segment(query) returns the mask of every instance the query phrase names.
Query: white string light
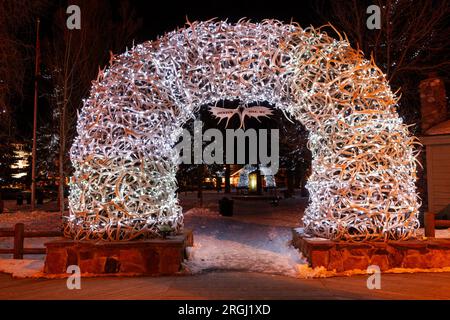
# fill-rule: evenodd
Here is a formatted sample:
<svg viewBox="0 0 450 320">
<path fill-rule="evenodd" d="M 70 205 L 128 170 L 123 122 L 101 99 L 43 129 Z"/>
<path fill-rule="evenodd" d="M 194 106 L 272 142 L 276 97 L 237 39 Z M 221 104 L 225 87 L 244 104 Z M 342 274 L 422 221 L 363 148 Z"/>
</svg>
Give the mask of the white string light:
<svg viewBox="0 0 450 320">
<path fill-rule="evenodd" d="M 291 114 L 309 130 L 309 147 L 313 154 L 312 172 L 307 185 L 310 195 L 310 201 L 303 220 L 307 231 L 314 235 L 332 239 L 355 240 L 388 239 L 407 239 L 414 235 L 418 225 L 417 212 L 419 206 L 415 189 L 415 157 L 413 145 L 415 141 L 395 111 L 397 99 L 390 89 L 385 77 L 372 61 L 365 60 L 361 52 L 352 49 L 346 39 L 334 39 L 319 29 L 302 29 L 297 25 L 268 20 L 261 23 L 241 21 L 235 24 L 219 21 L 195 22 L 183 29 L 169 33 L 156 40 L 138 45 L 121 55 L 112 57 L 110 66 L 99 74 L 78 118 L 77 136 L 71 149 L 71 160 L 76 172 L 71 179 L 69 202 L 70 214 L 65 229 L 65 235 L 77 239 L 126 240 L 159 236 L 162 228 L 170 227 L 175 234 L 183 228 L 183 214 L 176 195 L 177 155 L 173 147 L 182 131 L 182 126 L 203 105 L 226 99 L 238 99 L 243 103 L 266 101 Z"/>
</svg>

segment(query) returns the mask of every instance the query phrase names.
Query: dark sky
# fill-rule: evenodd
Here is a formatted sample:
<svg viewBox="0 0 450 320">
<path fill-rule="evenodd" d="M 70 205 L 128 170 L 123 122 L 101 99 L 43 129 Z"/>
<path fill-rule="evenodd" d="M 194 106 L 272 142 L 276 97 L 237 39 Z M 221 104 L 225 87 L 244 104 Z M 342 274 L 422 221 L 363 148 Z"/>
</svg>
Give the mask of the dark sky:
<svg viewBox="0 0 450 320">
<path fill-rule="evenodd" d="M 292 19 L 304 26 L 314 23 L 316 19 L 311 5 L 312 1 L 299 0 L 293 1 L 249 1 L 243 0 L 239 1 L 233 0 L 187 1 L 173 2 L 175 1 L 158 1 L 158 5 L 154 6 L 154 1 L 139 0 L 130 2 L 139 10 L 144 20 L 144 27 L 142 31 L 142 35 L 148 36 L 149 39 L 175 29 L 184 25 L 186 21 L 187 16 L 190 21 L 201 20 L 207 20 L 212 18 L 227 19 L 233 23 L 244 17 L 248 18 L 254 21 L 260 21 L 264 19 L 278 19 L 288 23 Z"/>
<path fill-rule="evenodd" d="M 348 18 L 352 19 L 355 12 L 365 14 L 366 5 L 372 4 L 373 0 L 358 0 L 354 3 L 347 0 L 250 0 L 212 0 L 206 1 L 190 0 L 184 1 L 160 0 L 48 0 L 49 5 L 46 12 L 41 13 L 42 23 L 41 38 L 46 38 L 54 39 L 51 34 L 52 26 L 59 24 L 52 20 L 57 9 L 66 9 L 69 4 L 75 4 L 81 1 L 92 1 L 95 17 L 109 19 L 109 13 L 112 12 L 112 19 L 114 23 L 120 24 L 120 14 L 114 9 L 126 2 L 136 11 L 136 20 L 141 22 L 140 27 L 132 37 L 120 43 L 120 48 L 112 48 L 105 46 L 105 52 L 112 50 L 115 54 L 119 54 L 125 50 L 125 46 L 130 47 L 133 39 L 135 44 L 155 39 L 165 33 L 186 26 L 186 18 L 190 21 L 204 21 L 214 18 L 236 22 L 243 17 L 255 22 L 267 19 L 277 19 L 286 23 L 293 21 L 297 22 L 304 28 L 310 26 L 319 27 L 329 22 L 338 27 L 339 19 L 335 16 L 336 12 L 330 9 L 330 4 L 334 3 L 336 8 L 340 8 L 344 4 L 348 4 Z M 34 65 L 34 58 L 30 58 L 26 63 L 27 67 L 26 83 L 23 90 L 24 99 L 15 105 L 16 120 L 19 137 L 29 140 L 32 129 Z M 44 95 L 49 93 L 53 87 L 48 79 L 46 88 L 45 79 L 40 85 L 40 108 L 44 109 L 49 107 Z M 411 93 L 405 108 L 414 109 L 419 105 L 418 96 Z M 30 34 L 27 44 L 30 48 L 34 48 L 35 34 Z M 412 110 L 410 123 L 417 122 L 417 112 Z M 410 79 L 417 79 L 417 84 L 411 81 L 411 86 L 418 85 L 421 75 L 414 74 Z M 436 55 L 436 59 L 445 63 L 445 49 L 443 55 Z M 106 56 L 105 61 L 99 61 L 98 66 L 105 66 L 108 62 L 110 56 Z M 404 82 L 396 84 L 394 88 L 405 87 Z M 370 41 L 364 41 L 369 45 L 365 53 L 371 52 Z M 41 112 L 44 116 L 37 120 L 44 122 L 46 112 Z M 104 36 L 114 39 L 114 34 L 105 34 Z M 350 42 L 355 46 L 354 39 L 350 38 Z M 442 73 L 447 69 L 442 68 L 438 70 Z M 83 7 L 80 3 L 81 10 L 83 18 Z M 370 36 L 368 30 L 365 36 Z M 439 47 L 439 43 L 433 44 Z M 402 101 L 406 100 L 404 95 Z M 398 37 L 397 41 L 402 39 Z"/>
<path fill-rule="evenodd" d="M 320 25 L 312 5 L 313 1 L 298 0 L 294 1 L 272 1 L 268 3 L 263 1 L 229 0 L 223 0 L 197 1 L 193 0 L 185 1 L 159 0 L 128 0 L 130 6 L 136 10 L 138 19 L 142 19 L 142 24 L 135 36 L 135 43 L 156 39 L 159 36 L 176 29 L 185 26 L 187 17 L 191 22 L 197 20 L 202 21 L 214 18 L 236 22 L 242 18 L 247 18 L 253 21 L 260 21 L 264 19 L 277 19 L 285 22 L 296 21 L 304 27 L 311 24 L 316 26 Z M 29 61 L 27 83 L 24 88 L 25 99 L 21 105 L 16 106 L 16 114 L 17 136 L 27 140 L 31 136 L 32 128 L 33 100 L 33 83 L 34 61 Z M 42 17 L 41 32 L 41 38 L 51 36 L 50 28 L 52 13 L 60 7 L 66 8 L 68 3 L 73 2 L 61 0 L 53 3 L 50 7 L 46 17 Z M 46 91 L 51 90 L 50 85 L 41 80 L 39 89 L 40 93 L 39 106 L 40 110 L 38 122 L 46 121 L 49 108 L 47 99 L 43 98 Z M 111 6 L 117 6 L 121 0 L 111 0 Z M 30 45 L 34 46 L 34 38 L 29 38 Z"/>
</svg>

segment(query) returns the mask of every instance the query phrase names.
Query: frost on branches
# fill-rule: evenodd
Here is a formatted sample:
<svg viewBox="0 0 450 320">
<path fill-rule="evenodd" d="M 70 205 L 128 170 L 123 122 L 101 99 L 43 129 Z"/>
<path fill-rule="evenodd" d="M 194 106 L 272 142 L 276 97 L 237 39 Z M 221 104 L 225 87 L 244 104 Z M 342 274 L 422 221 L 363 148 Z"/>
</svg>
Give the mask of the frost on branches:
<svg viewBox="0 0 450 320">
<path fill-rule="evenodd" d="M 77 136 L 71 149 L 71 160 L 75 170 L 70 186 L 70 215 L 65 228 L 65 235 L 77 239 L 126 240 L 157 237 L 164 231 L 180 232 L 183 225 L 183 215 L 176 196 L 177 155 L 173 147 L 182 131 L 182 126 L 203 105 L 211 105 L 220 100 L 227 99 L 249 103 L 265 101 L 290 114 L 309 130 L 309 147 L 313 154 L 312 173 L 307 184 L 310 194 L 310 202 L 303 221 L 310 234 L 326 238 L 348 240 L 409 239 L 419 226 L 417 215 L 419 205 L 415 191 L 416 165 L 414 147 L 415 141 L 395 111 L 397 98 L 391 91 L 385 76 L 372 61 L 365 60 L 362 53 L 350 47 L 347 39 L 330 37 L 322 29 L 302 28 L 296 24 L 285 24 L 272 20 L 259 23 L 241 21 L 235 24 L 219 21 L 189 23 L 186 28 L 171 32 L 156 40 L 143 43 L 120 55 L 111 58 L 110 66 L 99 74 L 78 118 Z"/>
</svg>

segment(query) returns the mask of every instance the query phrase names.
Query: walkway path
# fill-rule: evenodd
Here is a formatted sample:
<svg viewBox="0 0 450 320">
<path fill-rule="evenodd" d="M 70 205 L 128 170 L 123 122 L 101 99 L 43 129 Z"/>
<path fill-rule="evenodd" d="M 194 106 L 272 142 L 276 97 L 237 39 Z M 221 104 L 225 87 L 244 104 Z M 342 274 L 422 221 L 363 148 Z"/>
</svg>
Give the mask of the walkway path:
<svg viewBox="0 0 450 320">
<path fill-rule="evenodd" d="M 342 277 L 319 279 L 298 279 L 289 277 L 256 273 L 230 272 L 212 272 L 194 276 L 156 277 L 121 278 L 86 278 L 81 280 L 81 290 L 68 290 L 64 279 L 45 280 L 27 279 L 13 279 L 8 275 L 0 274 L 0 299 L 450 299 L 450 273 L 416 274 L 386 274 L 381 276 L 381 290 L 369 290 L 366 285 L 367 277 L 363 276 Z"/>
<path fill-rule="evenodd" d="M 205 208 L 194 208 L 185 212 L 185 226 L 194 230 L 194 247 L 190 251 L 190 256 L 186 266 L 190 271 L 196 273 L 208 270 L 230 270 L 249 271 L 296 276 L 298 266 L 307 264 L 297 250 L 289 244 L 292 237 L 292 228 L 299 225 L 306 199 L 298 198 L 284 199 L 276 208 L 267 201 L 235 201 L 234 208 L 234 215 L 230 217 L 223 217 L 218 212 L 217 201 L 211 201 L 205 202 Z"/>
</svg>

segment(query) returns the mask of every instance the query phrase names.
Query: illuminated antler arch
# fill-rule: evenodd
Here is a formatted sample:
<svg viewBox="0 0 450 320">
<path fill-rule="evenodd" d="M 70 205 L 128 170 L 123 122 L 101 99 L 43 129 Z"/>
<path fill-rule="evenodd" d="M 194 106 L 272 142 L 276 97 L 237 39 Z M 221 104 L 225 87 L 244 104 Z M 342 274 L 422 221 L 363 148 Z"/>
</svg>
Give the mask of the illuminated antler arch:
<svg viewBox="0 0 450 320">
<path fill-rule="evenodd" d="M 176 196 L 177 155 L 173 147 L 181 133 L 182 126 L 200 106 L 225 99 L 238 99 L 245 103 L 266 101 L 289 113 L 309 130 L 309 147 L 313 154 L 312 173 L 307 184 L 310 194 L 310 202 L 303 219 L 307 232 L 330 239 L 363 240 L 387 238 L 406 239 L 413 236 L 418 226 L 417 212 L 419 206 L 415 190 L 415 168 L 414 140 L 395 111 L 396 100 L 382 72 L 370 61 L 364 59 L 362 53 L 352 49 L 347 40 L 331 38 L 323 31 L 271 20 L 258 23 L 243 21 L 233 24 L 221 21 L 195 22 L 182 29 L 169 33 L 155 41 L 140 44 L 123 54 L 113 57 L 110 65 L 95 81 L 78 119 L 77 136 L 71 149 L 71 158 L 75 171 L 71 180 L 69 201 L 70 215 L 65 230 L 66 235 L 78 239 L 126 240 L 158 236 L 162 226 L 169 226 L 175 231 L 180 231 L 183 224 L 183 215 Z"/>
</svg>

